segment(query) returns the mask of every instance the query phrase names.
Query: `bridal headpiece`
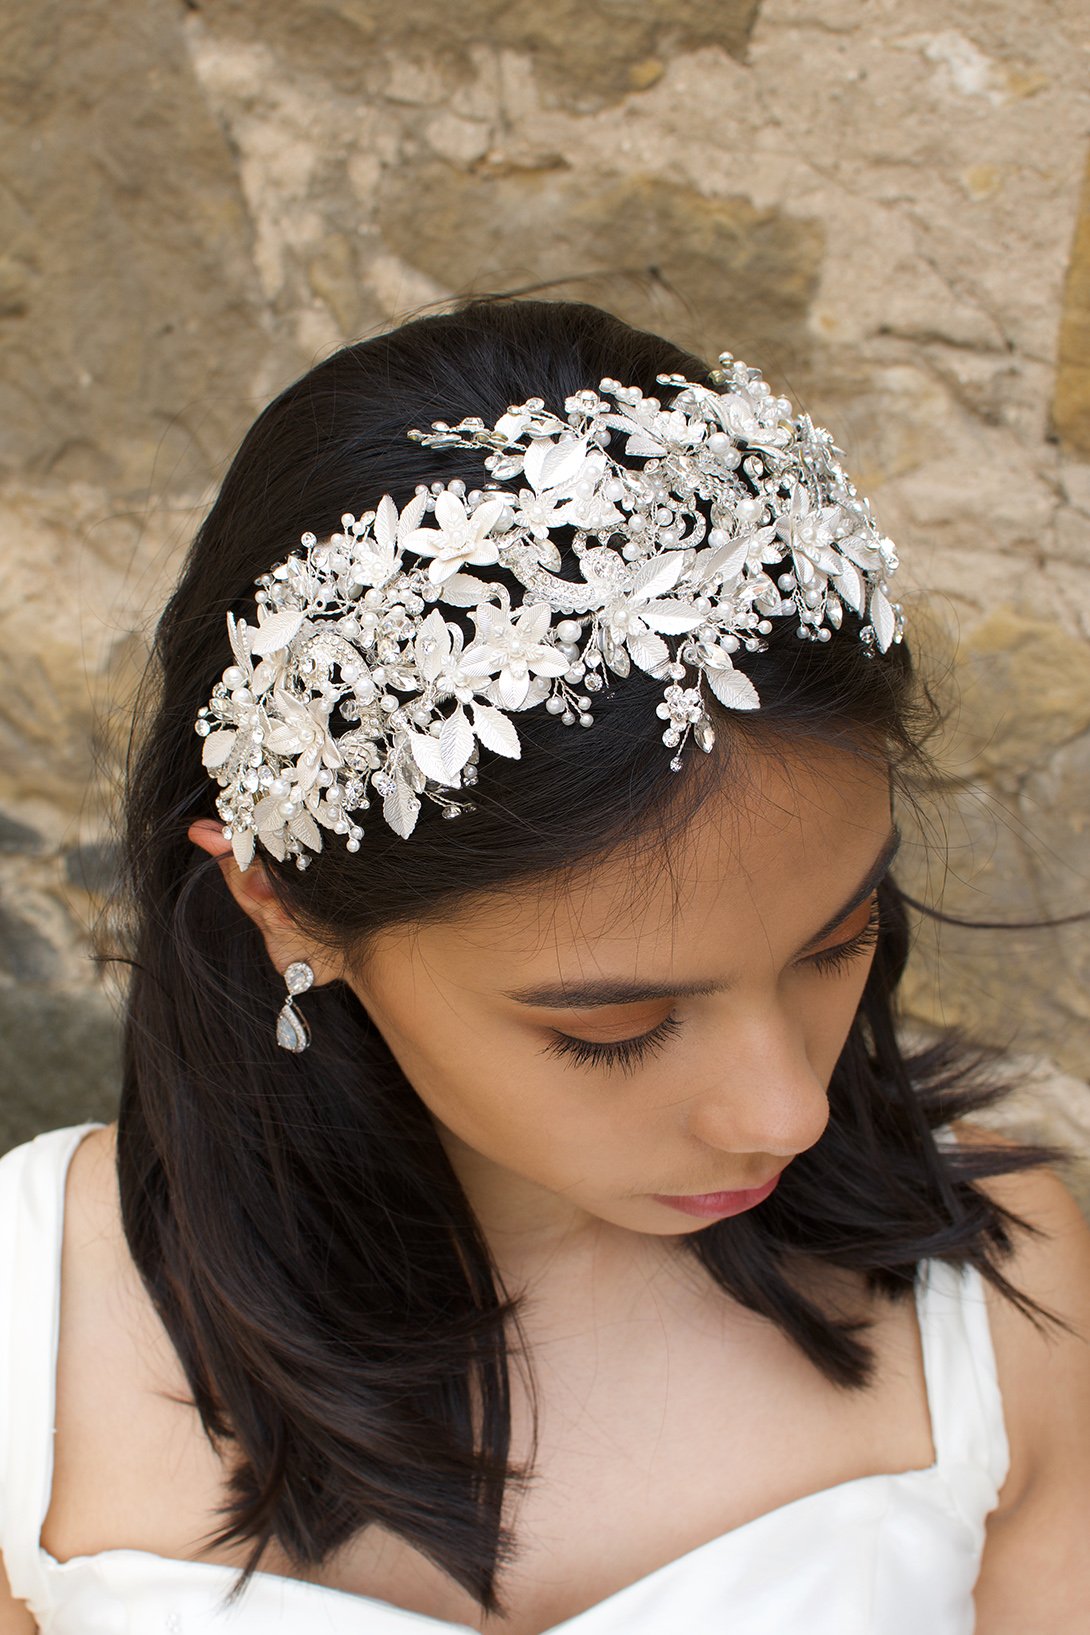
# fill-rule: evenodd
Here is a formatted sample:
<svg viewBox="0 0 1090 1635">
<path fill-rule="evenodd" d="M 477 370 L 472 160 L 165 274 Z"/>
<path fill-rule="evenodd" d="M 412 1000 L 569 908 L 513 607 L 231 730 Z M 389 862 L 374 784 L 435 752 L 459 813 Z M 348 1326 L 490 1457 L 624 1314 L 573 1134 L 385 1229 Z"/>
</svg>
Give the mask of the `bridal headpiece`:
<svg viewBox="0 0 1090 1635">
<path fill-rule="evenodd" d="M 799 638 L 826 642 L 850 609 L 868 652 L 884 652 L 902 637 L 903 611 L 887 594 L 898 556 L 840 465 L 832 436 L 771 391 L 758 372 L 723 352 L 707 386 L 670 373 L 656 379 L 677 392 L 668 404 L 609 378 L 566 399 L 561 419 L 537 397 L 509 408 L 491 428 L 476 416 L 407 435 L 427 447 L 479 448 L 493 480 L 467 494 L 464 481 L 423 485 L 401 510 L 389 495 L 324 541 L 304 532 L 298 550 L 255 581 L 256 623 L 226 615 L 233 659 L 196 719 L 204 766 L 222 789 L 216 804 L 240 868 L 248 868 L 258 839 L 273 856 L 305 868 L 331 830 L 356 852 L 365 831 L 353 818 L 378 794 L 385 822 L 403 838 L 412 834 L 424 795 L 452 818 L 473 807 L 463 794 L 477 782 L 478 746 L 516 758 L 521 746 L 513 715 L 540 704 L 570 726 L 592 726 L 594 696 L 635 667 L 666 683 L 657 711 L 675 771 L 690 732 L 706 752 L 716 739 L 703 688 L 728 709 L 755 710 L 761 701 L 736 656 L 761 650 L 775 618 L 793 618 Z M 561 554 L 550 534 L 569 528 L 580 579 L 560 578 Z M 469 609 L 476 635 L 469 642 L 444 607 Z M 500 568 L 526 593 L 513 600 L 509 583 L 474 571 Z M 608 452 L 620 443 L 626 464 Z"/>
</svg>

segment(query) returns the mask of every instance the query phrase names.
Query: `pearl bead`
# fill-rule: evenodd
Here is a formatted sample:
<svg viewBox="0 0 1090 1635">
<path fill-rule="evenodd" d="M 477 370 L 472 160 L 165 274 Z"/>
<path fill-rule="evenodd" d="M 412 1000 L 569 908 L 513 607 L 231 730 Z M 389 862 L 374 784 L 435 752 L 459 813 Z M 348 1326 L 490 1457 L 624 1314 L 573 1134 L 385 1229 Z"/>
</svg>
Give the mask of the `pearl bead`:
<svg viewBox="0 0 1090 1635">
<path fill-rule="evenodd" d="M 564 619 L 555 627 L 558 640 L 563 644 L 577 643 L 582 633 L 581 626 L 577 621 Z"/>
</svg>

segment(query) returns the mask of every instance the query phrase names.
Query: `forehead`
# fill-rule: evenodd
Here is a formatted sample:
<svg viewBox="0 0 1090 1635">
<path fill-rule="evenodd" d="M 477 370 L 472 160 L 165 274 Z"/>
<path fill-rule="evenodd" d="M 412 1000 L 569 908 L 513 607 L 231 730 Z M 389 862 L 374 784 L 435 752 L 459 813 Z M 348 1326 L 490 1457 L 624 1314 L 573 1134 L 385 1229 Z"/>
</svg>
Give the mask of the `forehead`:
<svg viewBox="0 0 1090 1635">
<path fill-rule="evenodd" d="M 826 919 L 867 871 L 890 828 L 889 776 L 884 766 L 836 748 L 814 747 L 780 756 L 765 752 L 732 757 L 726 779 L 707 796 L 694 817 L 670 835 L 649 834 L 567 875 L 525 881 L 459 906 L 442 920 L 413 928 L 398 928 L 380 938 L 375 953 L 409 958 L 414 951 L 449 973 L 460 972 L 473 988 L 508 988 L 528 976 L 606 968 L 661 972 L 680 964 L 706 964 L 699 955 L 716 941 L 719 960 L 752 937 L 764 944 L 777 930 L 801 943 Z"/>
</svg>

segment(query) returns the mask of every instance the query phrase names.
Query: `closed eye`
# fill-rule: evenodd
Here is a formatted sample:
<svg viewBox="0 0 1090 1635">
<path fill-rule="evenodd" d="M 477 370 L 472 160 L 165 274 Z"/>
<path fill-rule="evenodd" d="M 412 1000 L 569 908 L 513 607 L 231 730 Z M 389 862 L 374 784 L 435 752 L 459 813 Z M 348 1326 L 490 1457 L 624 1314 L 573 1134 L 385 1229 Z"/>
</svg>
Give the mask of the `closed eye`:
<svg viewBox="0 0 1090 1635">
<path fill-rule="evenodd" d="M 842 969 L 853 960 L 877 944 L 880 930 L 880 918 L 877 897 L 872 899 L 868 921 L 861 931 L 848 941 L 820 951 L 807 957 L 802 963 L 810 965 L 822 972 Z"/>
<path fill-rule="evenodd" d="M 680 1030 L 682 1023 L 671 1014 L 649 1032 L 630 1039 L 608 1043 L 590 1041 L 556 1032 L 544 1047 L 543 1051 L 571 1057 L 581 1064 L 595 1064 L 630 1072 L 650 1053 L 660 1046 L 673 1034 Z"/>
<path fill-rule="evenodd" d="M 593 1065 L 630 1073 L 681 1029 L 683 1023 L 671 1013 L 654 1028 L 631 1039 L 611 1042 L 591 1041 L 555 1031 L 542 1052 L 570 1058 L 582 1065 Z M 844 969 L 876 945 L 880 930 L 880 917 L 876 895 L 872 900 L 869 918 L 862 930 L 849 940 L 807 956 L 797 962 L 800 967 L 809 967 L 823 974 Z"/>
</svg>

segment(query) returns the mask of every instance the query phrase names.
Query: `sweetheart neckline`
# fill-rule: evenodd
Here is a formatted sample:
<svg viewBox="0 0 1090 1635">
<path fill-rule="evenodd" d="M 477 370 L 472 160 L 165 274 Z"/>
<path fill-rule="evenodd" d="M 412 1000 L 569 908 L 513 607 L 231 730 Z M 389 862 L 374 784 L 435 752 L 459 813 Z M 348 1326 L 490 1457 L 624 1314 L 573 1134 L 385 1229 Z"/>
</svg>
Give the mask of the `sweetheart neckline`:
<svg viewBox="0 0 1090 1635">
<path fill-rule="evenodd" d="M 679 1569 L 693 1558 L 801 1505 L 868 1484 L 908 1478 L 933 1478 L 941 1476 L 942 1460 L 938 1456 L 931 1465 L 898 1471 L 867 1473 L 800 1496 L 739 1524 L 681 1554 L 537 1635 L 561 1635 L 630 1593 L 637 1592 L 669 1571 Z M 289 1595 L 296 1591 L 333 1597 L 341 1601 L 405 1618 L 416 1619 L 420 1624 L 459 1635 L 480 1635 L 474 1626 L 419 1613 L 379 1597 L 360 1594 L 288 1575 L 258 1570 L 252 1575 L 255 1582 L 291 1587 Z M 136 1548 L 116 1547 L 59 1561 L 39 1542 L 39 1555 L 50 1570 L 60 1572 L 87 1567 L 101 1560 L 129 1558 L 179 1569 L 196 1569 L 234 1578 L 241 1569 L 228 1563 L 169 1556 Z"/>
<path fill-rule="evenodd" d="M 943 1461 L 937 1438 L 926 1352 L 926 1326 L 922 1308 L 927 1279 L 917 1280 L 913 1300 L 923 1358 L 929 1426 L 935 1458 L 931 1465 L 898 1471 L 870 1473 L 817 1489 L 749 1519 L 661 1565 L 537 1635 L 562 1635 L 629 1593 L 634 1593 L 672 1570 L 678 1569 L 697 1555 L 808 1502 L 871 1483 L 907 1478 L 934 1478 L 940 1474 Z M 239 1568 L 226 1563 L 160 1555 L 151 1551 L 118 1547 L 57 1561 L 41 1542 L 41 1532 L 51 1503 L 54 1471 L 53 1447 L 51 1438 L 45 1473 L 45 1505 L 38 1524 L 36 1543 L 39 1560 L 48 1570 L 62 1572 L 102 1560 L 130 1557 L 178 1568 L 212 1570 L 213 1574 L 236 1576 Z M 278 1585 L 281 1593 L 310 1592 L 403 1618 L 414 1618 L 421 1624 L 456 1635 L 480 1635 L 472 1626 L 417 1613 L 389 1601 L 287 1575 L 256 1570 L 253 1580 Z M 92 1130 L 105 1127 L 101 1122 L 91 1121 L 79 1127 L 80 1135 L 72 1146 L 60 1171 L 60 1229 L 58 1233 L 58 1258 L 62 1250 L 68 1168 L 78 1147 Z M 55 1423 L 56 1399 L 56 1368 L 46 1384 L 51 1423 Z M 54 1325 L 60 1321 L 60 1265 L 54 1283 Z"/>
</svg>

